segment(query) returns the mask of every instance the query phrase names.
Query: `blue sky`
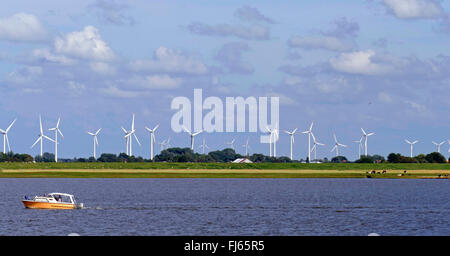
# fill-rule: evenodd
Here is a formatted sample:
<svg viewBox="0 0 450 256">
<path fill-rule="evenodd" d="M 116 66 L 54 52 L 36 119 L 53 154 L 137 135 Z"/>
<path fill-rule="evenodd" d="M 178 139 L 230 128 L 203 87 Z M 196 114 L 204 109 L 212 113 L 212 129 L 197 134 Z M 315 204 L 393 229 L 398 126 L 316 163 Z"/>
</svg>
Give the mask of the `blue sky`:
<svg viewBox="0 0 450 256">
<path fill-rule="evenodd" d="M 42 115 L 45 128 L 53 127 L 59 115 L 64 136 L 59 147 L 59 157 L 88 157 L 92 152 L 92 138 L 85 133 L 102 127 L 97 152 L 124 153 L 125 145 L 120 126 L 130 127 L 131 113 L 135 112 L 137 133 L 143 147 L 134 146 L 133 152 L 144 157 L 149 156 L 149 135 L 143 127 L 162 123 L 156 135 L 157 142 L 170 137 L 172 146 L 189 147 L 189 138 L 184 133 L 176 134 L 171 131 L 170 120 L 175 111 L 170 109 L 170 101 L 179 95 L 193 98 L 193 88 L 203 88 L 203 97 L 280 96 L 280 130 L 306 130 L 311 121 L 315 121 L 314 133 L 319 141 L 327 145 L 318 150 L 318 157 L 332 157 L 333 132 L 342 143 L 350 146 L 339 151 L 351 160 L 357 156 L 357 144 L 352 142 L 361 136 L 360 126 L 377 134 L 369 139 L 369 154 L 386 155 L 391 152 L 409 153 L 409 147 L 403 139 L 421 140 L 414 148 L 415 154 L 432 152 L 436 148 L 431 142 L 449 139 L 450 17 L 449 1 L 425 0 L 307 1 L 81 1 L 76 2 L 46 1 L 35 2 L 15 0 L 6 2 L 0 12 L 0 128 L 6 128 L 14 118 L 18 119 L 9 134 L 12 151 L 37 155 L 38 148 L 30 149 L 39 130 L 38 115 Z M 225 148 L 225 142 L 236 138 L 238 151 L 243 154 L 245 139 L 250 138 L 251 152 L 268 153 L 268 145 L 259 143 L 260 134 L 250 133 L 201 134 L 196 141 L 197 147 L 204 136 L 211 149 Z M 300 159 L 307 155 L 307 136 L 298 133 L 293 157 Z M 277 155 L 289 155 L 289 137 L 281 132 Z M 44 150 L 53 153 L 53 144 L 45 143 Z M 448 143 L 441 150 L 447 154 Z"/>
</svg>

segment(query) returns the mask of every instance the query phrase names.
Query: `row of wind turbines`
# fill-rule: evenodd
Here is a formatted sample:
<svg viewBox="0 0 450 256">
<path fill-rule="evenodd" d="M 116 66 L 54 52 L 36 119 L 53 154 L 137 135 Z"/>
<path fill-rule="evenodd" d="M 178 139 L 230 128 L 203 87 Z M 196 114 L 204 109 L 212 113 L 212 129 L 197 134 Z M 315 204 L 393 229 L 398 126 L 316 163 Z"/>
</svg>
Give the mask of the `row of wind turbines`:
<svg viewBox="0 0 450 256">
<path fill-rule="evenodd" d="M 325 146 L 325 144 L 318 142 L 313 132 L 314 121 L 313 120 L 308 130 L 301 132 L 303 134 L 308 134 L 308 158 L 311 162 L 311 153 L 314 152 L 314 160 L 318 159 L 317 158 L 317 150 L 318 146 Z M 277 127 L 273 129 L 266 127 L 267 131 L 270 135 L 270 144 L 269 142 L 270 150 L 270 156 L 276 157 L 276 142 L 278 139 L 279 133 L 278 128 L 278 124 Z M 374 132 L 368 133 L 362 128 L 361 129 L 363 134 L 359 141 L 353 141 L 358 143 L 358 157 L 361 158 L 361 150 L 363 147 L 362 142 L 364 139 L 364 153 L 366 156 L 368 155 L 367 138 L 375 134 Z M 294 136 L 299 128 L 295 128 L 294 130 L 290 131 L 283 131 L 290 136 L 290 159 L 293 160 L 293 146 L 295 142 Z M 346 145 L 339 143 L 336 137 L 336 134 L 333 134 L 334 140 L 334 146 L 330 152 L 335 151 L 337 157 L 339 155 L 339 147 L 348 147 Z M 311 139 L 312 138 L 313 145 L 311 148 Z M 272 152 L 272 146 L 273 148 L 273 155 Z"/>
<path fill-rule="evenodd" d="M 40 142 L 40 156 L 43 156 L 43 142 L 45 138 L 55 144 L 55 162 L 58 162 L 58 135 L 64 138 L 63 134 L 60 129 L 61 118 L 58 119 L 55 127 L 47 129 L 55 132 L 54 139 L 47 136 L 44 133 L 41 116 L 39 116 L 39 121 L 40 131 L 37 140 L 32 144 L 31 149 Z M 132 157 L 133 147 L 133 137 L 140 147 L 141 144 L 136 134 L 135 123 L 135 115 L 133 112 L 132 116 L 131 129 L 128 130 L 121 126 L 126 143 L 126 154 Z M 314 160 L 317 160 L 317 150 L 318 146 L 325 146 L 325 144 L 318 142 L 313 132 L 314 120 L 307 131 L 300 132 L 308 135 L 308 159 L 311 159 L 311 153 L 314 153 Z M 270 134 L 269 139 L 269 151 L 270 157 L 277 157 L 276 144 L 279 138 L 278 123 L 275 128 L 271 129 L 266 127 L 267 133 Z M 364 155 L 368 156 L 368 137 L 376 134 L 373 132 L 368 133 L 361 127 L 362 134 L 361 139 L 352 142 L 358 143 L 358 158 L 361 158 L 361 150 L 364 149 Z M 154 159 L 154 145 L 156 141 L 155 133 L 159 126 L 158 124 L 152 128 L 145 126 L 150 135 L 150 160 Z M 0 128 L 0 132 L 3 136 L 3 153 L 6 153 L 6 146 L 8 146 L 8 150 L 11 151 L 8 137 L 8 133 L 11 129 L 17 119 L 14 119 L 9 126 L 4 130 Z M 93 137 L 93 157 L 96 158 L 96 148 L 99 144 L 97 136 L 103 128 L 100 128 L 94 132 L 87 131 L 87 133 Z M 293 131 L 283 131 L 290 136 L 290 159 L 293 160 L 293 148 L 295 141 L 294 137 L 298 129 L 296 127 Z M 195 137 L 203 132 L 203 130 L 193 132 L 183 126 L 183 130 L 190 135 L 190 147 L 194 152 L 194 143 Z M 333 134 L 334 140 L 334 146 L 330 152 L 335 151 L 336 156 L 339 156 L 339 147 L 348 147 L 337 140 L 336 134 Z M 170 147 L 170 138 L 159 143 L 161 150 Z M 412 142 L 406 139 L 405 140 L 410 146 L 410 156 L 413 157 L 413 146 L 419 141 L 417 140 Z M 202 149 L 203 155 L 206 149 L 210 149 L 203 137 L 203 143 L 198 147 Z M 249 138 L 243 146 L 247 156 L 250 148 L 249 144 Z M 438 143 L 432 141 L 433 144 L 437 146 L 437 152 L 440 152 L 440 148 L 446 141 Z M 232 141 L 224 143 L 230 148 L 234 149 L 235 138 Z"/>
</svg>

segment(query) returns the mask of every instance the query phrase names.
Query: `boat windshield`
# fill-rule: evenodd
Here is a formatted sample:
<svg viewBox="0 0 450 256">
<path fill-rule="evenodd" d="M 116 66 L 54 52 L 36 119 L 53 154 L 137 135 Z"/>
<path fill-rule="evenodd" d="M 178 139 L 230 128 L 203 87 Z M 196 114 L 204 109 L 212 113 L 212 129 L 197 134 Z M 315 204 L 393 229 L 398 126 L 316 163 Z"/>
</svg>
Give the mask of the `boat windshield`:
<svg viewBox="0 0 450 256">
<path fill-rule="evenodd" d="M 69 196 L 54 194 L 53 197 L 54 197 L 56 201 L 66 203 L 72 203 L 71 197 Z"/>
</svg>

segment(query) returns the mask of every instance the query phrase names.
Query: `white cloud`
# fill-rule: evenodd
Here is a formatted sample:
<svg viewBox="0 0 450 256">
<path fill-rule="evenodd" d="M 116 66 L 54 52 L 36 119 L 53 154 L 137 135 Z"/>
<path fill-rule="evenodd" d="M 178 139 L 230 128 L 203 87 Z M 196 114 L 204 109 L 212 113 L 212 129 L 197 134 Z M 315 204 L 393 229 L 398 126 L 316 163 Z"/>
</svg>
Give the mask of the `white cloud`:
<svg viewBox="0 0 450 256">
<path fill-rule="evenodd" d="M 137 71 L 167 72 L 168 73 L 178 73 L 193 74 L 198 75 L 207 73 L 207 67 L 201 62 L 183 54 L 174 50 L 166 48 L 161 46 L 155 51 L 154 60 L 137 60 L 130 63 L 131 68 Z"/>
<path fill-rule="evenodd" d="M 173 78 L 167 75 L 153 75 L 149 76 L 143 77 L 138 77 L 136 76 L 132 78 L 128 81 L 130 84 L 134 84 L 138 85 L 143 88 L 150 89 L 170 89 L 177 88 L 182 83 L 182 79 L 178 78 Z"/>
<path fill-rule="evenodd" d="M 198 22 L 194 22 L 196 23 L 191 23 L 188 27 L 189 31 L 196 34 L 210 36 L 220 36 L 224 37 L 233 36 L 243 39 L 250 40 L 270 40 L 270 33 L 268 28 L 264 26 L 260 25 L 247 26 L 226 24 L 210 25 Z"/>
<path fill-rule="evenodd" d="M 107 63 L 103 62 L 93 62 L 89 64 L 90 68 L 95 72 L 104 75 L 112 75 L 116 73 L 116 71 L 114 67 Z"/>
<path fill-rule="evenodd" d="M 39 21 L 34 15 L 23 13 L 18 13 L 8 17 L 0 18 L 0 39 L 4 39 L 12 41 L 40 41 L 46 38 L 47 32 Z"/>
<path fill-rule="evenodd" d="M 73 96 L 80 96 L 82 94 L 86 87 L 85 85 L 77 82 L 71 81 L 68 82 L 68 87 L 70 91 L 71 91 Z"/>
<path fill-rule="evenodd" d="M 99 90 L 102 94 L 116 97 L 125 98 L 133 98 L 137 97 L 142 96 L 142 92 L 136 91 L 129 91 L 123 90 L 117 87 L 117 86 L 112 85 L 106 88 L 100 88 Z"/>
<path fill-rule="evenodd" d="M 333 68 L 337 70 L 342 72 L 355 74 L 374 75 L 383 74 L 389 72 L 393 68 L 389 65 L 384 63 L 375 63 L 372 58 L 374 57 L 375 53 L 373 50 L 368 50 L 364 51 L 359 51 L 347 53 L 341 53 L 338 57 L 330 59 L 330 63 Z"/>
<path fill-rule="evenodd" d="M 36 49 L 32 51 L 32 56 L 39 61 L 40 61 L 59 64 L 64 65 L 71 65 L 75 63 L 76 61 L 63 55 L 58 55 L 54 54 L 47 49 Z"/>
<path fill-rule="evenodd" d="M 19 69 L 8 74 L 8 76 L 7 80 L 17 83 L 25 84 L 30 82 L 37 77 L 41 76 L 43 72 L 43 71 L 42 67 L 36 66 L 26 66 Z"/>
<path fill-rule="evenodd" d="M 443 16 L 444 12 L 442 7 L 439 2 L 431 0 L 384 0 L 384 3 L 389 10 L 393 12 L 396 17 L 404 19 L 414 19 L 421 18 L 428 19 L 439 18 Z"/>
<path fill-rule="evenodd" d="M 290 47 L 296 47 L 310 49 L 324 49 L 334 51 L 347 51 L 353 48 L 352 44 L 344 41 L 335 37 L 329 36 L 309 36 L 301 37 L 297 36 L 290 39 L 288 43 Z"/>
<path fill-rule="evenodd" d="M 57 37 L 54 44 L 56 52 L 79 58 L 96 60 L 99 61 L 110 61 L 114 59 L 115 55 L 106 42 L 103 41 L 98 31 L 95 27 L 91 26 L 86 26 L 82 31 L 78 31 L 72 32 L 68 34 L 63 37 Z"/>
</svg>

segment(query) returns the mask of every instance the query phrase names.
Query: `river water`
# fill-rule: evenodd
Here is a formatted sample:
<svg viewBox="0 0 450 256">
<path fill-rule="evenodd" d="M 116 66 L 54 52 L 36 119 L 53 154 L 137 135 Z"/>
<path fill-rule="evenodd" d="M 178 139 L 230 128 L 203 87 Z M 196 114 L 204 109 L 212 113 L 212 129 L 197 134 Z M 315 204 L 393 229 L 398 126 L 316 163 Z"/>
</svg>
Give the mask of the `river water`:
<svg viewBox="0 0 450 256">
<path fill-rule="evenodd" d="M 303 236 L 330 235 L 334 236 L 349 235 L 365 236 L 372 232 L 381 235 L 450 235 L 450 185 L 449 180 L 363 179 L 91 179 L 39 179 L 9 179 L 0 179 L 0 235 L 23 236 L 50 235 L 65 236 L 74 232 L 82 236 L 176 235 L 231 235 L 283 236 L 298 235 Z M 61 192 L 74 194 L 79 202 L 83 202 L 86 208 L 79 210 L 41 210 L 25 209 L 21 201 L 24 195 L 42 194 L 51 192 Z"/>
</svg>

